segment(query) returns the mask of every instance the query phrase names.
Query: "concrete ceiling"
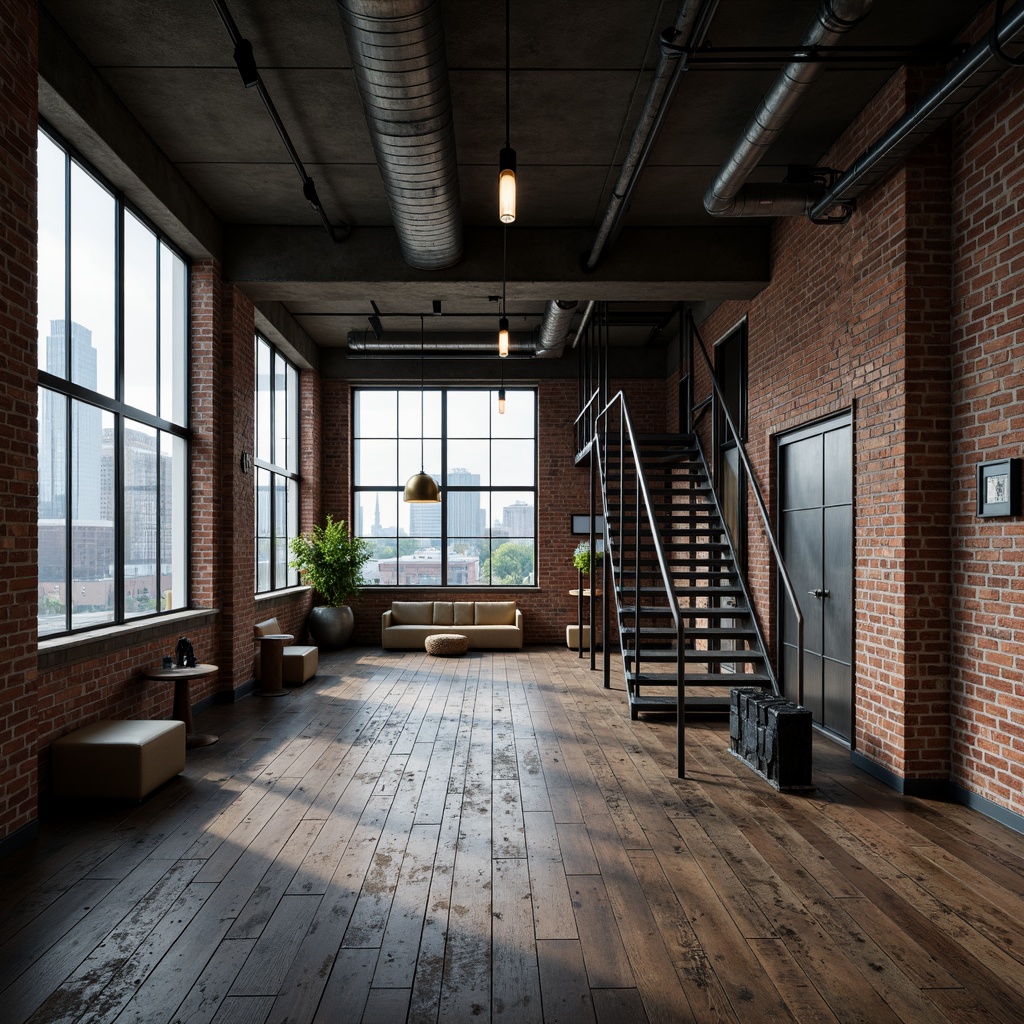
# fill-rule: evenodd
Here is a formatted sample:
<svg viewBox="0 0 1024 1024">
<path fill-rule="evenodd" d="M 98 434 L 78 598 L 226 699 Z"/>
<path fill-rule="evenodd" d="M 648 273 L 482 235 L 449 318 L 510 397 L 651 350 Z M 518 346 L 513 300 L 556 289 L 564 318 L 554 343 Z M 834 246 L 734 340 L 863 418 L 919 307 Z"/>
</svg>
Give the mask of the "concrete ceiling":
<svg viewBox="0 0 1024 1024">
<path fill-rule="evenodd" d="M 504 4 L 499 0 L 444 0 L 443 9 L 465 237 L 464 258 L 448 271 L 416 271 L 402 260 L 360 102 L 336 0 L 226 0 L 242 36 L 250 40 L 263 81 L 332 221 L 353 226 L 346 241 L 333 242 L 302 195 L 300 180 L 255 89 L 244 89 L 232 58 L 232 42 L 212 0 L 47 0 L 41 21 L 41 112 L 157 220 L 191 225 L 176 237 L 192 255 L 215 254 L 271 321 L 298 327 L 324 351 L 345 347 L 349 331 L 367 331 L 371 299 L 381 308 L 385 330 L 418 330 L 422 312 L 429 332 L 494 330 L 502 284 L 502 234 L 496 212 L 497 158 L 504 141 Z M 703 193 L 778 71 L 773 67 L 713 68 L 696 62 L 683 78 L 619 236 L 593 275 L 581 272 L 578 258 L 592 246 L 658 58 L 658 37 L 677 15 L 678 3 L 659 0 L 511 0 L 511 141 L 519 156 L 519 213 L 507 236 L 507 303 L 513 330 L 536 332 L 547 299 L 606 299 L 637 311 L 640 324 L 615 328 L 614 344 L 657 348 L 667 337 L 651 325 L 675 304 L 752 296 L 769 280 L 769 229 L 763 222 L 718 222 L 702 209 Z M 897 66 L 877 60 L 868 67 L 831 66 L 820 78 L 751 180 L 781 181 L 789 164 L 815 164 Z M 977 0 L 876 0 L 871 15 L 847 37 L 849 45 L 946 45 L 985 5 Z M 714 48 L 796 46 L 820 0 L 720 0 L 707 38 Z M 117 101 L 129 112 L 119 152 L 104 159 L 88 143 L 110 136 Z M 429 316 L 435 298 L 446 316 Z"/>
</svg>

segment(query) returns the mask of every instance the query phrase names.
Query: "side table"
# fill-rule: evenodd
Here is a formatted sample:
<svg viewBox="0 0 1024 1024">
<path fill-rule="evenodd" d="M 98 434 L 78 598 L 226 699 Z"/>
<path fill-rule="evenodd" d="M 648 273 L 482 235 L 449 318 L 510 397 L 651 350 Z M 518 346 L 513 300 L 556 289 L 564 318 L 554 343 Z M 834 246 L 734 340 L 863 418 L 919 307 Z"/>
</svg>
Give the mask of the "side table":
<svg viewBox="0 0 1024 1024">
<path fill-rule="evenodd" d="M 165 681 L 174 681 L 174 693 L 172 718 L 181 721 L 185 724 L 187 749 L 205 746 L 215 743 L 220 738 L 216 735 L 195 733 L 193 729 L 193 722 L 190 697 L 190 686 L 191 680 L 214 674 L 218 671 L 218 665 L 201 663 L 193 667 L 176 667 L 166 668 L 158 666 L 143 670 L 143 677 L 148 680 Z"/>
<path fill-rule="evenodd" d="M 291 642 L 294 638 L 292 634 L 264 634 L 258 638 L 260 642 L 260 689 L 256 691 L 259 695 L 275 697 L 282 695 L 286 692 L 283 685 L 283 654 L 285 645 Z"/>
</svg>

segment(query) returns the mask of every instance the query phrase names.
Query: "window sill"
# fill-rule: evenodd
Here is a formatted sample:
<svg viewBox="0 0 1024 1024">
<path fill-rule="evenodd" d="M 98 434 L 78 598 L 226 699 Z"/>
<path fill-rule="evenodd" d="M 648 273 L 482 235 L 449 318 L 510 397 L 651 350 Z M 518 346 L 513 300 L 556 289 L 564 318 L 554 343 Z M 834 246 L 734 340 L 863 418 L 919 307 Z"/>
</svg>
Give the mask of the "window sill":
<svg viewBox="0 0 1024 1024">
<path fill-rule="evenodd" d="M 219 614 L 219 609 L 191 609 L 164 614 L 153 618 L 93 630 L 89 632 L 39 641 L 37 665 L 41 672 L 123 651 L 186 629 L 209 625 Z"/>
</svg>

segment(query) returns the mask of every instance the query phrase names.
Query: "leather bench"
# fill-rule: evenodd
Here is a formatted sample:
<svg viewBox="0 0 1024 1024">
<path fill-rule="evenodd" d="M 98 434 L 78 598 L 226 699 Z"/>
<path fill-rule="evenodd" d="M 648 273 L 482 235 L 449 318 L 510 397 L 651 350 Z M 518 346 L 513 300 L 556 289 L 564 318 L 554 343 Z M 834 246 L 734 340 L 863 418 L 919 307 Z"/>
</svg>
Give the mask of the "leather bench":
<svg viewBox="0 0 1024 1024">
<path fill-rule="evenodd" d="M 107 720 L 91 724 L 55 740 L 51 746 L 52 789 L 56 796 L 133 799 L 138 801 L 185 769 L 185 723 L 174 720 Z"/>
</svg>

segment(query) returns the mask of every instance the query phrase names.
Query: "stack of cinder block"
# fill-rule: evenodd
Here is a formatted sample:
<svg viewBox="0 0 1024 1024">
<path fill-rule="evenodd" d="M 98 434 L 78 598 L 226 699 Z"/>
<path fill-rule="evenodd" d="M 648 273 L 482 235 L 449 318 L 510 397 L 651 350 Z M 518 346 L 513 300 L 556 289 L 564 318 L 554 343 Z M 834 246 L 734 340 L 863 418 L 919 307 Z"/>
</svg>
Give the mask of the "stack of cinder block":
<svg viewBox="0 0 1024 1024">
<path fill-rule="evenodd" d="M 730 715 L 730 750 L 778 790 L 799 790 L 812 788 L 812 719 L 810 710 L 774 694 L 753 688 L 733 688 L 731 692 Z"/>
</svg>

